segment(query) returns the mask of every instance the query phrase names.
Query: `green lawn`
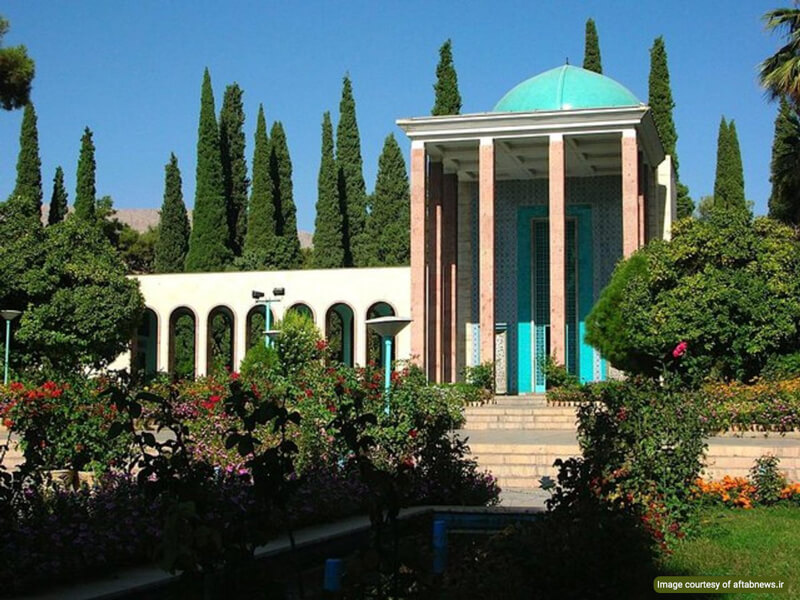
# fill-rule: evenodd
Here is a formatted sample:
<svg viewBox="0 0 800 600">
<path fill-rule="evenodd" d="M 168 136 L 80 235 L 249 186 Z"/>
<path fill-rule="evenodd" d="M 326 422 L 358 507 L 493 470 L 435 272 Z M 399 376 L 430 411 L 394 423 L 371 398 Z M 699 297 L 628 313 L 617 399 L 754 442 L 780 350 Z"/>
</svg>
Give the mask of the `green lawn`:
<svg viewBox="0 0 800 600">
<path fill-rule="evenodd" d="M 661 570 L 664 575 L 732 576 L 743 579 L 752 578 L 774 578 L 783 580 L 788 588 L 788 593 L 737 593 L 702 596 L 707 598 L 753 600 L 772 598 L 783 599 L 800 598 L 800 508 L 773 507 L 748 510 L 721 509 L 704 511 L 701 516 L 700 533 L 680 544 Z"/>
</svg>

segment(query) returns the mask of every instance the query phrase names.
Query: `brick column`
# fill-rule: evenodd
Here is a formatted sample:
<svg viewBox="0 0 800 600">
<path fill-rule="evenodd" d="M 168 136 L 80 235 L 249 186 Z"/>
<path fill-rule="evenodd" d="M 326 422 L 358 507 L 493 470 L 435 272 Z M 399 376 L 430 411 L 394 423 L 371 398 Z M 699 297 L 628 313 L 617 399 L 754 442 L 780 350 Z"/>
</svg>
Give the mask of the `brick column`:
<svg viewBox="0 0 800 600">
<path fill-rule="evenodd" d="M 481 138 L 479 149 L 479 267 L 478 271 L 479 283 L 480 362 L 494 361 L 494 352 L 495 348 L 494 335 L 495 318 L 494 309 L 495 268 L 494 263 L 494 241 L 495 165 L 495 150 L 492 138 Z"/>
<path fill-rule="evenodd" d="M 549 225 L 550 295 L 550 353 L 558 364 L 565 364 L 566 294 L 565 267 L 565 169 L 564 141 L 562 134 L 554 134 L 550 136 L 549 151 L 549 204 L 548 221 Z"/>
<path fill-rule="evenodd" d="M 431 381 L 441 382 L 442 336 L 442 292 L 441 288 L 442 276 L 442 192 L 443 166 L 441 162 L 430 161 L 429 166 L 428 214 L 428 316 L 427 350 L 428 354 L 428 376 Z"/>
<path fill-rule="evenodd" d="M 410 355 L 413 362 L 424 369 L 425 365 L 426 296 L 425 291 L 426 217 L 426 159 L 424 142 L 413 141 L 411 149 L 410 184 L 410 245 L 411 277 L 411 294 Z"/>
<path fill-rule="evenodd" d="M 639 246 L 639 204 L 638 197 L 639 193 L 638 176 L 638 152 L 636 134 L 635 130 L 631 129 L 623 131 L 621 143 L 622 171 L 622 202 L 623 256 L 627 259 Z"/>
<path fill-rule="evenodd" d="M 442 303 L 443 307 L 442 332 L 442 353 L 443 357 L 442 368 L 443 381 L 452 382 L 456 381 L 456 371 L 455 367 L 456 357 L 456 277 L 457 231 L 456 227 L 457 209 L 457 187 L 458 183 L 456 174 L 446 174 L 443 179 L 442 224 L 442 257 L 443 261 L 442 280 Z"/>
</svg>

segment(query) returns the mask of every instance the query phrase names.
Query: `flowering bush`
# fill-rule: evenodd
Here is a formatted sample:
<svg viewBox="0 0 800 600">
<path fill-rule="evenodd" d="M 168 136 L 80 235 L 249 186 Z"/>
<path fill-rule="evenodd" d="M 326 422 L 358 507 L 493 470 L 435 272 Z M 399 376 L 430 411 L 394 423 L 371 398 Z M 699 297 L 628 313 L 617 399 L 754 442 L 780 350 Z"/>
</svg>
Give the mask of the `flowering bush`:
<svg viewBox="0 0 800 600">
<path fill-rule="evenodd" d="M 651 379 L 635 379 L 581 388 L 585 401 L 578 406 L 578 437 L 583 457 L 556 462 L 561 471 L 547 506 L 557 510 L 583 513 L 599 504 L 613 510 L 635 515 L 657 543 L 666 549 L 673 540 L 683 536 L 693 512 L 690 490 L 700 471 L 705 432 L 698 417 L 696 406 L 682 393 Z"/>
<path fill-rule="evenodd" d="M 750 385 L 737 382 L 726 383 L 722 382 L 706 384 L 695 393 L 696 401 L 701 411 L 701 418 L 705 420 L 709 428 L 716 431 L 739 430 L 754 430 L 784 432 L 800 429 L 800 378 L 775 381 L 762 380 Z"/>
<path fill-rule="evenodd" d="M 0 385 L 0 417 L 7 428 L 20 435 L 24 454 L 27 462 L 42 468 L 104 471 L 116 465 L 121 466 L 131 440 L 124 437 L 113 441 L 108 438 L 108 430 L 116 415 L 116 409 L 99 396 L 108 383 L 106 379 L 88 380 L 75 378 L 67 384 L 47 381 L 40 385 L 13 382 L 4 387 Z"/>
</svg>

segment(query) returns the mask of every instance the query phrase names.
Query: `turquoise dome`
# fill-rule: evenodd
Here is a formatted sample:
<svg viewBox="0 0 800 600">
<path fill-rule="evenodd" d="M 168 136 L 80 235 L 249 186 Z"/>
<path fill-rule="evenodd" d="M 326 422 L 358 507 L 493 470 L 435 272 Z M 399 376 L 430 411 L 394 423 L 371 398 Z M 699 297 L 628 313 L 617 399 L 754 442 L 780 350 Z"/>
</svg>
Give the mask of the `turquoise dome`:
<svg viewBox="0 0 800 600">
<path fill-rule="evenodd" d="M 606 76 L 571 65 L 565 65 L 547 71 L 522 82 L 505 94 L 495 106 L 492 112 L 513 112 L 546 111 L 634 106 L 641 104 L 634 94 L 621 84 Z"/>
</svg>

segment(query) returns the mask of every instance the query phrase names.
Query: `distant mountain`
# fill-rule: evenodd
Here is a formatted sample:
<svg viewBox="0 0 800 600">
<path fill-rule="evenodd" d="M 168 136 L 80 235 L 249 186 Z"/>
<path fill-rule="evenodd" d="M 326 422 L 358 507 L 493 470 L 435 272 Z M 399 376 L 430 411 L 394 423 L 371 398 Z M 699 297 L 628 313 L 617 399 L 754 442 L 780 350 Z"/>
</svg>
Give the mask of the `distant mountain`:
<svg viewBox="0 0 800 600">
<path fill-rule="evenodd" d="M 140 232 L 145 232 L 148 228 L 157 226 L 159 222 L 160 212 L 158 209 L 115 209 L 115 217 L 121 222 Z M 313 233 L 304 231 L 298 231 L 298 237 L 302 248 L 310 248 L 312 244 Z M 49 212 L 49 205 L 43 203 L 42 212 L 42 221 L 46 224 Z M 191 223 L 192 211 L 188 211 L 189 219 Z M 72 211 L 71 205 L 68 210 Z"/>
</svg>

